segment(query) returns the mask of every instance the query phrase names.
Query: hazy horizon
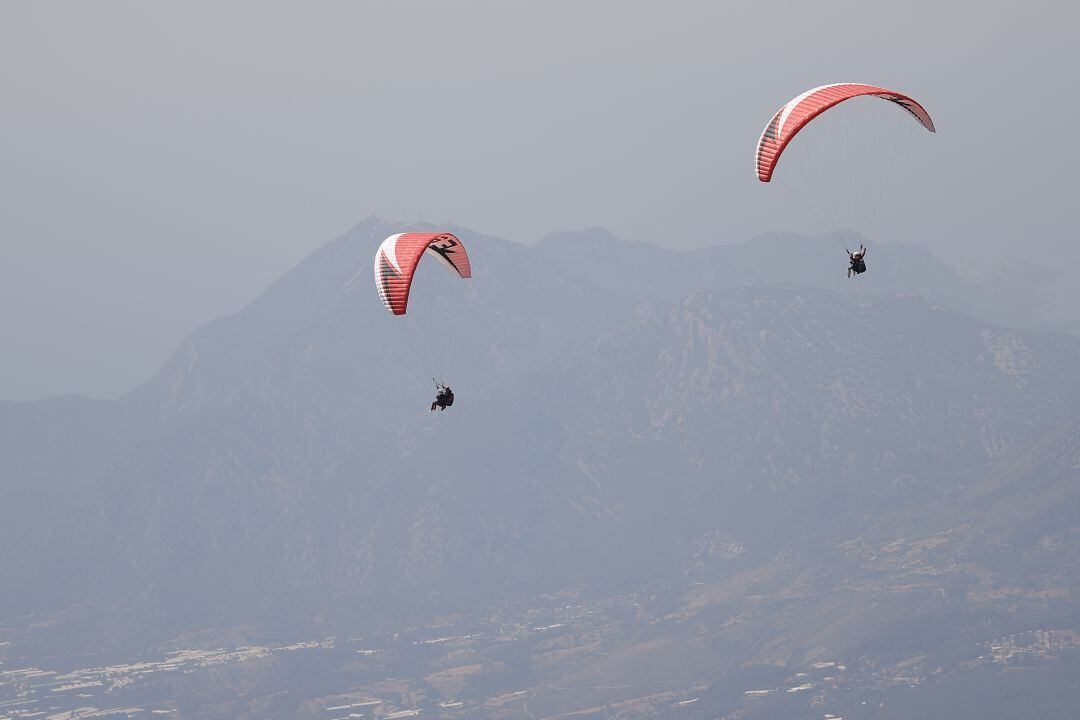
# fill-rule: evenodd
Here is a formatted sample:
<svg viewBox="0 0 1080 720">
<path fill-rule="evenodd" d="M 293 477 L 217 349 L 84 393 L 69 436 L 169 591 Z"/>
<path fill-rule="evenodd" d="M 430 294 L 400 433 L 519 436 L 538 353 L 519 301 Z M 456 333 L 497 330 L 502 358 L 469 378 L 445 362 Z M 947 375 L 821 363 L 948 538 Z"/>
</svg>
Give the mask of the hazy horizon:
<svg viewBox="0 0 1080 720">
<path fill-rule="evenodd" d="M 950 263 L 1029 255 L 1032 245 L 1049 254 L 1048 265 L 1072 271 L 1080 264 L 1065 198 L 1078 145 L 1072 133 L 1047 130 L 1076 113 L 1076 95 L 1066 92 L 1077 55 L 1070 35 L 1077 11 L 1059 5 L 830 3 L 673 3 L 329 3 L 304 8 L 282 3 L 95 4 L 10 2 L 0 7 L 0 81 L 5 93 L 0 125 L 0 296 L 4 345 L 0 399 L 29 399 L 70 392 L 113 397 L 148 376 L 188 331 L 241 306 L 310 252 L 373 212 L 388 219 L 454 223 L 527 244 L 549 233 L 599 225 L 622 237 L 677 249 L 740 242 L 773 229 L 811 235 L 834 229 L 775 187 L 763 187 L 752 175 L 750 155 L 762 125 L 784 101 L 809 86 L 847 80 L 879 83 L 917 96 L 933 114 L 940 133 L 924 138 L 889 185 L 873 240 L 919 242 Z"/>
</svg>

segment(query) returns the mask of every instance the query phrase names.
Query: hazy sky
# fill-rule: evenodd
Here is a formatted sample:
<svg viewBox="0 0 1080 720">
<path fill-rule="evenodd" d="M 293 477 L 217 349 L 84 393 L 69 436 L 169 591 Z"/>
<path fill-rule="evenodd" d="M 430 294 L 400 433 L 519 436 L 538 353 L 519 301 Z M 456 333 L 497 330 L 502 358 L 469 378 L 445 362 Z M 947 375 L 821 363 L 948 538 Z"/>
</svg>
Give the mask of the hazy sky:
<svg viewBox="0 0 1080 720">
<path fill-rule="evenodd" d="M 889 185 L 879 240 L 918 239 L 948 259 L 1054 250 L 1056 264 L 1080 265 L 1074 234 L 1077 93 L 1076 11 L 1064 3 L 728 2 L 132 2 L 4 1 L 0 8 L 0 398 L 24 399 L 71 391 L 106 397 L 124 392 L 153 372 L 183 334 L 215 316 L 237 309 L 311 250 L 374 211 L 389 220 L 449 221 L 527 243 L 555 230 L 604 225 L 623 236 L 679 248 L 742 241 L 772 228 L 817 232 L 828 229 L 753 177 L 751 155 L 762 126 L 784 101 L 810 86 L 839 81 L 871 82 L 902 90 L 922 100 L 939 126 L 938 136 L 925 136 Z"/>
</svg>

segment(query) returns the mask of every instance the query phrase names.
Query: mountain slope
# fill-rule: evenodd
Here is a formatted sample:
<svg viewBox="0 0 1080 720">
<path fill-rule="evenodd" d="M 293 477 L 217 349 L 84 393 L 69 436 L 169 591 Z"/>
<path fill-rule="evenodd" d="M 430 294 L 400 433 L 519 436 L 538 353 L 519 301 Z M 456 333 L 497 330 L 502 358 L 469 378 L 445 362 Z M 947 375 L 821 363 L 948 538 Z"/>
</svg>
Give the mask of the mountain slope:
<svg viewBox="0 0 1080 720">
<path fill-rule="evenodd" d="M 304 627 L 313 623 L 387 621 L 573 586 L 614 593 L 656 578 L 731 572 L 766 561 L 793 543 L 857 532 L 884 510 L 958 497 L 1014 449 L 1069 421 L 1077 404 L 1077 343 L 1065 337 L 1005 331 L 915 298 L 845 295 L 798 286 L 746 285 L 677 296 L 686 274 L 677 262 L 663 270 L 656 247 L 622 244 L 619 253 L 627 268 L 650 267 L 659 279 L 649 288 L 574 275 L 543 244 L 532 249 L 459 231 L 481 270 L 467 283 L 425 268 L 412 301 L 439 330 L 461 400 L 450 413 L 426 413 L 428 365 L 407 331 L 371 298 L 369 261 L 376 243 L 396 228 L 373 220 L 316 253 L 243 311 L 194 333 L 157 377 L 111 410 L 141 429 L 110 460 L 82 463 L 83 477 L 38 547 L 4 556 L 4 573 L 26 590 L 3 598 L 8 614 L 86 605 L 76 621 L 89 643 L 159 637 L 207 626 Z M 57 567 L 45 583 L 28 574 L 38 561 Z M 610 238 L 588 252 L 611 253 Z"/>
</svg>

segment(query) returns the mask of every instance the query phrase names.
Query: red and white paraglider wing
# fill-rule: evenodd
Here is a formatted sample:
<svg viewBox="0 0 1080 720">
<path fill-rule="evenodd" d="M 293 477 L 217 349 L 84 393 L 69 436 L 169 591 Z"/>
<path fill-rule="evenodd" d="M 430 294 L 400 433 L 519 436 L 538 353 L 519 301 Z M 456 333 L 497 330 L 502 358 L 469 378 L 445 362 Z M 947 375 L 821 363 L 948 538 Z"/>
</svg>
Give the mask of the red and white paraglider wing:
<svg viewBox="0 0 1080 720">
<path fill-rule="evenodd" d="M 792 99 L 777 112 L 766 126 L 759 139 L 755 155 L 755 164 L 758 177 L 762 182 L 769 182 L 781 155 L 788 144 L 801 129 L 823 112 L 848 99 L 861 96 L 875 96 L 894 103 L 905 110 L 930 132 L 936 132 L 934 124 L 926 110 L 915 100 L 905 95 L 877 86 L 851 83 L 842 83 L 814 88 Z"/>
<path fill-rule="evenodd" d="M 399 233 L 388 237 L 380 245 L 376 253 L 374 264 L 374 278 L 379 295 L 387 309 L 395 315 L 404 315 L 407 309 L 409 294 L 418 263 L 425 253 L 432 255 L 443 265 L 463 278 L 471 278 L 471 266 L 465 248 L 455 236 L 449 233 Z"/>
<path fill-rule="evenodd" d="M 450 271 L 455 272 L 462 278 L 471 278 L 471 265 L 466 251 L 460 240 L 450 233 L 443 233 L 434 236 L 429 242 L 425 251 L 428 255 L 434 258 Z"/>
</svg>

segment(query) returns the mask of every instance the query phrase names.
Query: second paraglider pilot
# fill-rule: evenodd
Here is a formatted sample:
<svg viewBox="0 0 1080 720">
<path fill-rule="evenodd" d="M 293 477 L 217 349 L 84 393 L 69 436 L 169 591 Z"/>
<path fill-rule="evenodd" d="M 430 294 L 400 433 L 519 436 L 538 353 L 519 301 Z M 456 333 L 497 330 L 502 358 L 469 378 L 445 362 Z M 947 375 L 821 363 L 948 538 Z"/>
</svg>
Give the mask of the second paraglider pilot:
<svg viewBox="0 0 1080 720">
<path fill-rule="evenodd" d="M 430 411 L 435 411 L 437 407 L 441 411 L 448 407 L 453 405 L 454 399 L 454 395 L 450 387 L 436 381 L 437 392 L 435 400 L 431 403 Z"/>
<path fill-rule="evenodd" d="M 849 279 L 866 271 L 865 257 L 867 250 L 861 242 L 859 248 L 855 252 L 846 249 L 849 255 L 849 260 L 850 264 L 848 269 L 847 276 Z"/>
</svg>

